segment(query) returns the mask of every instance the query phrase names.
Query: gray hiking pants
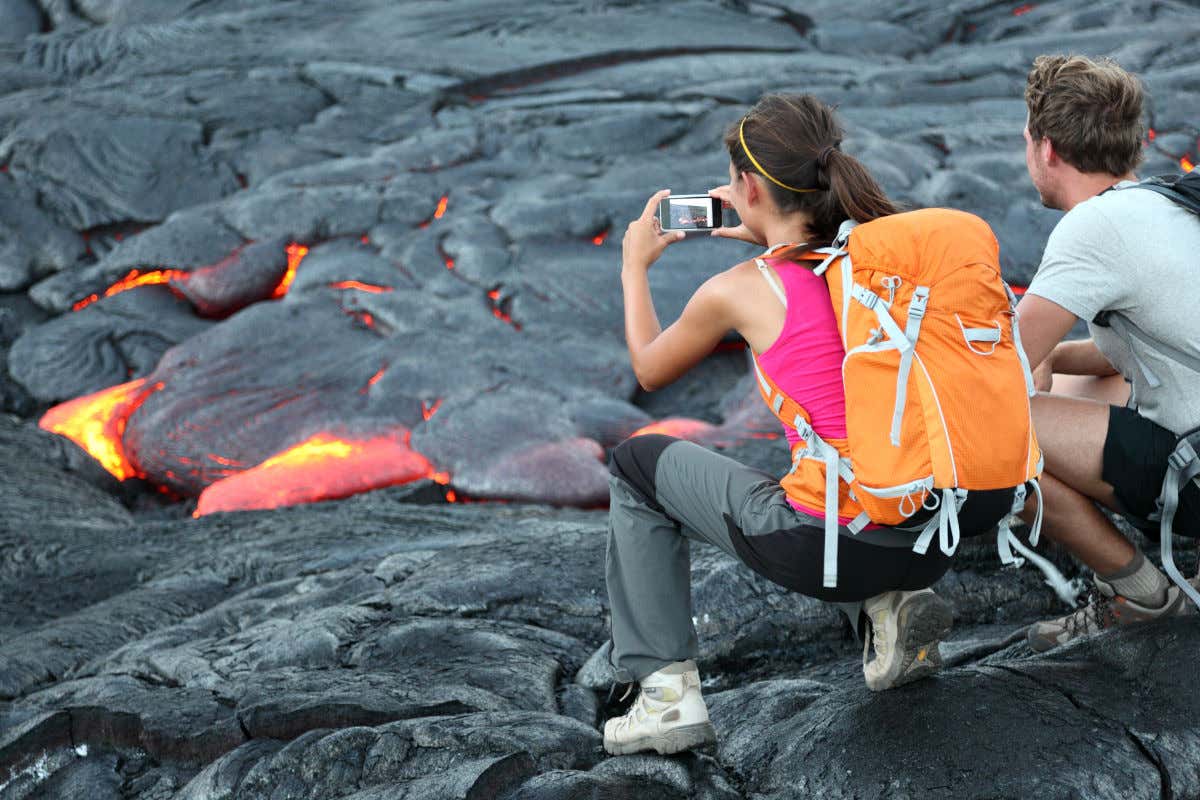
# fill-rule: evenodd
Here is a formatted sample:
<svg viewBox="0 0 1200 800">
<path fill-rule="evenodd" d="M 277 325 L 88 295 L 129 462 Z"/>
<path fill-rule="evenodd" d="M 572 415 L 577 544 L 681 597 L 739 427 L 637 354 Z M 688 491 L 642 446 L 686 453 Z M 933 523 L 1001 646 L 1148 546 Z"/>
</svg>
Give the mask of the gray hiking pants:
<svg viewBox="0 0 1200 800">
<path fill-rule="evenodd" d="M 610 505 L 607 571 L 612 633 L 611 661 L 621 682 L 636 681 L 672 662 L 697 658 L 698 646 L 691 603 L 689 546 L 692 540 L 714 545 L 774 582 L 806 595 L 848 605 L 892 589 L 914 590 L 929 586 L 947 571 L 952 560 L 934 546 L 923 555 L 912 552 L 914 534 L 886 529 L 855 535 L 842 528 L 838 551 L 838 587 L 831 589 L 823 587 L 824 521 L 793 509 L 777 479 L 692 443 L 659 434 L 631 438 L 614 449 L 610 463 Z M 995 511 L 969 519 L 965 514 L 972 500 L 963 506 L 963 536 L 983 532 L 1010 511 L 1013 493 L 1008 490 L 992 504 Z"/>
</svg>

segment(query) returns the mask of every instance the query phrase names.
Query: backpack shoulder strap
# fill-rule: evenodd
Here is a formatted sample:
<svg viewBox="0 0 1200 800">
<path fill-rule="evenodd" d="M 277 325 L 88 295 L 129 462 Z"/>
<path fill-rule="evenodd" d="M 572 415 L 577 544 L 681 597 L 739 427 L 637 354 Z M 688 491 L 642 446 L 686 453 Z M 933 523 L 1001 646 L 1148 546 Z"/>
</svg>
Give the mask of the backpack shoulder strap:
<svg viewBox="0 0 1200 800">
<path fill-rule="evenodd" d="M 1200 357 L 1150 335 L 1134 323 L 1124 313 L 1113 311 L 1107 311 L 1097 315 L 1094 321 L 1100 325 L 1112 328 L 1122 339 L 1131 344 L 1135 338 L 1147 347 L 1165 357 L 1200 374 Z M 1161 380 L 1152 372 L 1147 364 L 1131 350 L 1139 368 L 1152 388 L 1161 387 Z"/>
<path fill-rule="evenodd" d="M 1155 192 L 1166 197 L 1192 213 L 1200 217 L 1200 172 L 1190 172 L 1178 176 L 1174 175 L 1156 176 L 1140 182 L 1132 186 L 1122 187 L 1118 190 L 1139 188 Z"/>
</svg>

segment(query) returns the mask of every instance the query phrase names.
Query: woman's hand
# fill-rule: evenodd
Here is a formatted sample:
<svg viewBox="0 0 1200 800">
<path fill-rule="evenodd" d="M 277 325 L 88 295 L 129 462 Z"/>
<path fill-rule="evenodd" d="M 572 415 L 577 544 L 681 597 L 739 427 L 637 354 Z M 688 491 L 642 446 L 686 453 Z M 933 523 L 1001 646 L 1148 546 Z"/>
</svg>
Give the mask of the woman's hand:
<svg viewBox="0 0 1200 800">
<path fill-rule="evenodd" d="M 659 258 L 667 246 L 684 238 L 685 234 L 681 231 L 671 231 L 664 233 L 656 214 L 660 202 L 671 194 L 668 188 L 654 194 L 649 200 L 641 216 L 630 223 L 623 238 L 622 249 L 623 269 L 638 269 L 645 271 Z"/>
<path fill-rule="evenodd" d="M 743 223 L 736 226 L 726 226 L 711 230 L 710 236 L 734 239 L 765 247 L 765 242 L 748 230 Z M 732 194 L 732 187 L 728 184 L 708 190 L 709 196 L 721 200 L 724 209 L 732 208 L 731 198 Z"/>
</svg>

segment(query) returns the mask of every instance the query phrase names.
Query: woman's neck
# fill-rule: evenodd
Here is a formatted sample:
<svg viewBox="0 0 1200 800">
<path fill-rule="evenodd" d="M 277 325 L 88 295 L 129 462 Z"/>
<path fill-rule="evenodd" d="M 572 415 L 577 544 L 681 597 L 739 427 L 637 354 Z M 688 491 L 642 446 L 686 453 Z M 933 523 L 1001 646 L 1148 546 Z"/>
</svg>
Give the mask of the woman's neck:
<svg viewBox="0 0 1200 800">
<path fill-rule="evenodd" d="M 768 247 L 786 244 L 799 244 L 811 241 L 812 235 L 809 229 L 807 215 L 794 215 L 786 217 L 778 217 L 767 220 L 763 228 L 763 237 Z"/>
</svg>

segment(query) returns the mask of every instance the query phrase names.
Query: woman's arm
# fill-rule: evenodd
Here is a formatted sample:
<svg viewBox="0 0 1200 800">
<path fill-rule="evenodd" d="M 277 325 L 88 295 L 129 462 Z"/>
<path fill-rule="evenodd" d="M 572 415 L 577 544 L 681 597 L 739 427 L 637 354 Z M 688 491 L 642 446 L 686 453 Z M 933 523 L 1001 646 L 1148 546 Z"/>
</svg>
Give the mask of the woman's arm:
<svg viewBox="0 0 1200 800">
<path fill-rule="evenodd" d="M 630 223 L 623 241 L 622 283 L 624 298 L 626 338 L 635 375 L 643 388 L 650 391 L 669 385 L 709 354 L 733 325 L 725 292 L 726 281 L 720 276 L 713 277 L 697 290 L 676 322 L 663 331 L 655 313 L 648 280 L 648 270 L 668 245 L 683 238 L 682 231 L 663 234 L 655 215 L 658 203 L 670 193 L 664 189 L 650 199 L 641 217 Z"/>
</svg>

